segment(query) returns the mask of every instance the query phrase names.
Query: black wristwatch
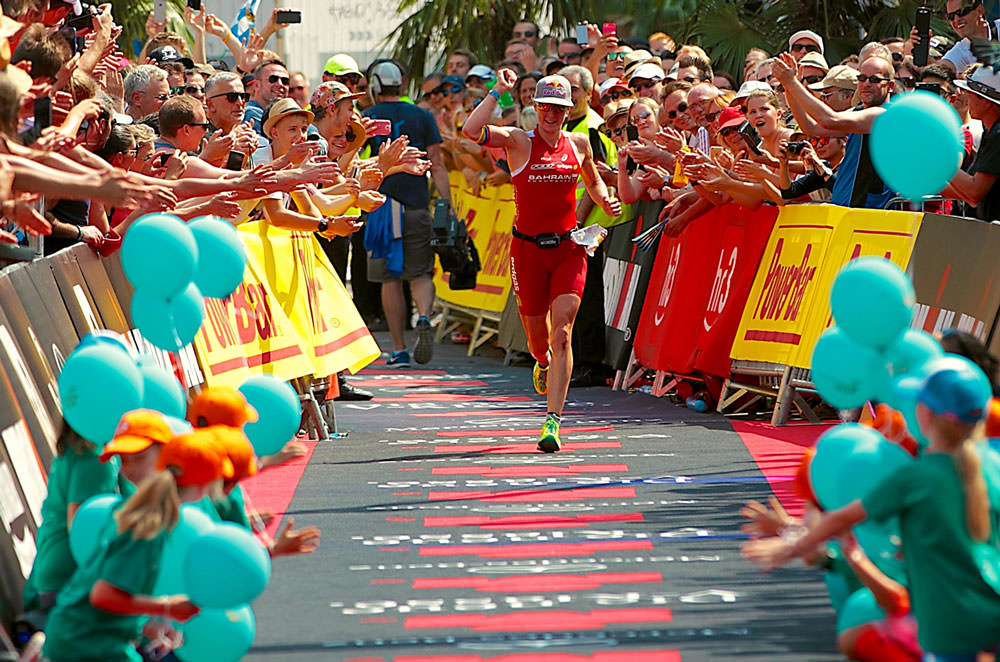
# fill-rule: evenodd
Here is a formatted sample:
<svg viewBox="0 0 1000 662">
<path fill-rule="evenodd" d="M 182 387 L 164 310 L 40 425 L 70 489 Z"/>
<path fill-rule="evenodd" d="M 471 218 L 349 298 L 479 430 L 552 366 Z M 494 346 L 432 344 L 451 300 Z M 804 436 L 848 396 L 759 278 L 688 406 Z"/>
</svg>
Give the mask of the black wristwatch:
<svg viewBox="0 0 1000 662">
<path fill-rule="evenodd" d="M 317 232 L 321 234 L 327 232 L 329 225 L 328 220 L 324 219 L 319 221 L 317 229 Z"/>
</svg>

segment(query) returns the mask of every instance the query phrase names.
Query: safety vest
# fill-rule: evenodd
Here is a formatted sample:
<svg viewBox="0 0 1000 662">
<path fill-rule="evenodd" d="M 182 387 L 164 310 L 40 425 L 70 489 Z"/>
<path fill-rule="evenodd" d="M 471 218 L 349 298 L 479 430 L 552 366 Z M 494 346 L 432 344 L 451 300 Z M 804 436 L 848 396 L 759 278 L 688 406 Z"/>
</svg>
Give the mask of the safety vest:
<svg viewBox="0 0 1000 662">
<path fill-rule="evenodd" d="M 572 132 L 585 134 L 589 138 L 589 131 L 592 127 L 598 134 L 607 154 L 607 164 L 613 168 L 617 163 L 617 148 L 608 136 L 599 131 L 604 121 L 598 113 L 588 106 L 586 118 L 575 126 Z M 609 217 L 599 205 L 595 205 L 584 222 L 584 227 L 597 223 L 604 227 L 611 227 L 621 222 L 625 215 L 624 210 L 622 217 Z M 578 181 L 576 189 L 576 199 L 578 206 L 580 201 L 587 193 L 582 175 Z"/>
</svg>

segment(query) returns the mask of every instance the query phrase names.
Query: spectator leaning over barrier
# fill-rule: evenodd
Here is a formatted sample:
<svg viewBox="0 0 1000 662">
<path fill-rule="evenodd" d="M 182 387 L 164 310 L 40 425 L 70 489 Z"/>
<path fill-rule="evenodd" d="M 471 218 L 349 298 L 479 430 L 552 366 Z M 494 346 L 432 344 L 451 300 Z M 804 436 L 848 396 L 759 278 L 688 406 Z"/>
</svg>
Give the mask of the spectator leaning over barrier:
<svg viewBox="0 0 1000 662">
<path fill-rule="evenodd" d="M 255 131 L 266 137 L 262 124 L 262 119 L 265 108 L 275 101 L 287 97 L 290 78 L 283 61 L 275 60 L 265 60 L 254 72 L 254 79 L 256 83 L 253 88 L 251 99 L 246 105 L 244 120 L 252 122 Z"/>
<path fill-rule="evenodd" d="M 405 324 L 408 313 L 403 295 L 402 280 L 408 280 L 418 313 L 417 336 L 413 358 L 419 363 L 428 363 L 432 357 L 433 348 L 429 317 L 435 296 L 433 278 L 435 254 L 430 244 L 433 234 L 426 177 L 400 173 L 384 179 L 379 190 L 390 198 L 389 203 L 369 215 L 366 242 L 369 253 L 369 280 L 381 283 L 382 303 L 394 345 L 386 365 L 393 367 L 405 367 L 410 365 L 410 355 L 405 340 Z M 369 76 L 376 105 L 363 112 L 366 117 L 391 121 L 393 137 L 407 135 L 412 146 L 427 152 L 432 177 L 439 196 L 450 204 L 450 188 L 440 149 L 441 138 L 433 117 L 426 110 L 401 101 L 402 72 L 393 62 L 382 62 L 371 68 Z M 384 139 L 372 143 L 373 147 L 379 147 Z M 403 220 L 401 229 L 395 219 Z"/>
<path fill-rule="evenodd" d="M 159 109 L 171 96 L 166 73 L 161 69 L 153 65 L 138 65 L 128 73 L 123 82 L 124 96 L 127 106 L 126 112 L 135 120 L 139 120 L 148 115 L 156 113 Z"/>
<path fill-rule="evenodd" d="M 976 207 L 976 217 L 986 221 L 1000 220 L 1000 186 L 996 183 L 1000 172 L 1000 74 L 995 73 L 991 66 L 982 66 L 977 69 L 969 79 L 955 81 L 956 85 L 963 90 L 967 97 L 971 115 L 983 123 L 984 131 L 978 153 L 968 172 L 958 171 L 942 194 L 960 199 Z"/>
<path fill-rule="evenodd" d="M 245 92 L 241 78 L 237 74 L 230 72 L 220 72 L 209 77 L 205 83 L 205 103 L 206 115 L 210 125 L 209 129 L 213 139 L 219 143 L 217 159 L 211 159 L 203 152 L 201 156 L 213 165 L 220 166 L 227 161 L 229 151 L 236 151 L 249 156 L 267 141 L 253 130 L 252 124 L 243 121 L 246 105 L 250 95 Z M 221 141 L 221 136 L 228 136 L 232 139 L 227 142 Z M 244 163 L 250 162 L 245 158 Z"/>
<path fill-rule="evenodd" d="M 850 111 L 835 111 L 810 93 L 795 76 L 795 60 L 788 54 L 782 54 L 773 61 L 773 73 L 784 87 L 787 99 L 801 130 L 809 136 L 835 136 L 848 134 L 845 155 L 834 189 L 831 203 L 843 206 L 875 208 L 883 208 L 893 194 L 884 184 L 873 166 L 866 145 L 875 119 L 883 112 L 892 87 L 894 70 L 890 61 L 881 57 L 871 57 L 862 61 L 858 82 L 858 94 L 861 104 Z"/>
</svg>

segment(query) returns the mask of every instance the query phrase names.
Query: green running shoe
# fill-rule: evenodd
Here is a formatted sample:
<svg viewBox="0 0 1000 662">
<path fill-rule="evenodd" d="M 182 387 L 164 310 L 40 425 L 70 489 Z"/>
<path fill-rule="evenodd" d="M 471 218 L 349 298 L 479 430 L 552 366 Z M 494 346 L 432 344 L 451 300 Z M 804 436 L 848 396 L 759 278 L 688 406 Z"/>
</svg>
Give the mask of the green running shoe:
<svg viewBox="0 0 1000 662">
<path fill-rule="evenodd" d="M 549 366 L 542 367 L 536 359 L 532 374 L 532 380 L 534 388 L 539 395 L 547 395 L 547 375 L 549 368 Z"/>
<path fill-rule="evenodd" d="M 551 453 L 559 451 L 561 447 L 561 441 L 559 435 L 559 422 L 550 416 L 546 419 L 541 431 L 540 440 L 537 445 L 538 449 L 546 453 Z"/>
</svg>

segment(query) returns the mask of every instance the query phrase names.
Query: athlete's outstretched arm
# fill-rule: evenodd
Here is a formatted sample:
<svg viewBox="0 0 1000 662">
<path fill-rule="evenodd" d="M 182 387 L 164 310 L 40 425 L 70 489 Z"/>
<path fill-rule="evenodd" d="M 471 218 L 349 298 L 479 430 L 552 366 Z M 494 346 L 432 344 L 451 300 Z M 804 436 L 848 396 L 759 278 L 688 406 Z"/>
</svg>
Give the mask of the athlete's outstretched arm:
<svg viewBox="0 0 1000 662">
<path fill-rule="evenodd" d="M 487 126 L 498 101 L 493 95 L 488 94 L 475 108 L 466 120 L 463 129 L 463 134 L 469 139 L 490 147 L 497 147 L 510 148 L 512 144 L 512 137 L 516 134 L 526 134 L 523 130 L 517 127 Z M 502 68 L 497 73 L 497 81 L 493 89 L 499 96 L 512 89 L 517 80 L 517 75 L 512 69 Z"/>
<path fill-rule="evenodd" d="M 594 203 L 600 206 L 605 213 L 611 216 L 619 216 L 621 212 L 621 203 L 617 198 L 610 196 L 607 188 L 597 170 L 587 134 L 572 133 L 568 134 L 576 147 L 577 153 L 582 155 L 581 173 L 587 192 Z"/>
</svg>

